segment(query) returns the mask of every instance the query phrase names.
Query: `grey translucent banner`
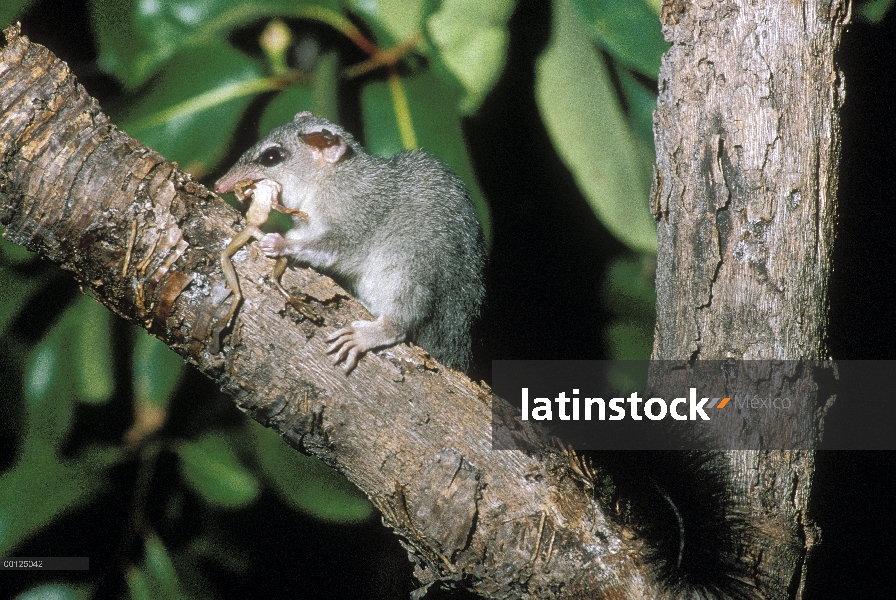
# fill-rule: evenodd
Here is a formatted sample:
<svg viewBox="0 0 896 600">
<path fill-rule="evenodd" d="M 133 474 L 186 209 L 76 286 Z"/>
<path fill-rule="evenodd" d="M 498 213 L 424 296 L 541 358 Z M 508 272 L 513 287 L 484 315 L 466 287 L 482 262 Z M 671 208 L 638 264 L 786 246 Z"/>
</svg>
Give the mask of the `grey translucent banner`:
<svg viewBox="0 0 896 600">
<path fill-rule="evenodd" d="M 895 450 L 896 440 L 896 361 L 726 361 L 493 361 L 493 390 L 497 397 L 493 405 L 493 446 L 497 449 L 523 449 L 531 443 L 532 436 L 557 438 L 577 450 L 785 450 L 808 449 L 849 450 Z"/>
</svg>

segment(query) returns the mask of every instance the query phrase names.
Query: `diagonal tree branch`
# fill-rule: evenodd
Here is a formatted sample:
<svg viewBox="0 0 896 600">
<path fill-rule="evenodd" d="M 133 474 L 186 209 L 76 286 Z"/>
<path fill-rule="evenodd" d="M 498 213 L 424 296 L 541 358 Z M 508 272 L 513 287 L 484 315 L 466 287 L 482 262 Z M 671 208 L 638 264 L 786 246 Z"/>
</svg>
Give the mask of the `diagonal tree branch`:
<svg viewBox="0 0 896 600">
<path fill-rule="evenodd" d="M 493 451 L 491 441 L 492 393 L 489 389 L 437 364 L 420 349 L 404 345 L 365 358 L 349 377 L 331 364 L 322 339 L 336 328 L 363 315 L 365 310 L 330 280 L 306 269 L 288 272 L 283 285 L 308 293 L 325 323 L 320 327 L 301 319 L 265 281 L 271 262 L 246 250 L 235 258 L 245 297 L 233 335 L 221 348 L 208 339 L 210 326 L 227 313 L 228 297 L 218 257 L 240 221 L 238 213 L 158 154 L 115 128 L 60 60 L 12 27 L 5 31 L 6 44 L 0 52 L 0 219 L 5 237 L 61 265 L 119 316 L 146 327 L 231 395 L 242 411 L 279 432 L 290 445 L 315 455 L 341 471 L 370 496 L 389 526 L 406 539 L 421 581 L 460 580 L 476 592 L 492 598 L 659 597 L 637 537 L 605 518 L 574 472 L 575 457 L 550 448 L 537 432 L 524 426 L 510 433 L 524 441 L 531 451 Z"/>
</svg>

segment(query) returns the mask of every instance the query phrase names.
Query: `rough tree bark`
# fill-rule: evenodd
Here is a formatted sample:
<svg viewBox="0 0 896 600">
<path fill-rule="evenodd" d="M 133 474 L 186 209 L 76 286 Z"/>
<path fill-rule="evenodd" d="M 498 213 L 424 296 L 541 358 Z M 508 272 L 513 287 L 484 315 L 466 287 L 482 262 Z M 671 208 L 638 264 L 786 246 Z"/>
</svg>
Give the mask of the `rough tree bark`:
<svg viewBox="0 0 896 600">
<path fill-rule="evenodd" d="M 664 33 L 673 46 L 664 58 L 660 76 L 660 97 L 654 119 L 657 153 L 652 209 L 658 221 L 657 326 L 653 358 L 681 360 L 732 359 L 811 360 L 826 359 L 827 309 L 839 160 L 839 108 L 843 100 L 843 79 L 833 60 L 848 13 L 848 1 L 814 0 L 803 2 L 724 0 L 666 0 L 663 9 Z M 803 597 L 808 556 L 818 533 L 806 514 L 815 458 L 811 450 L 765 452 L 737 451 L 727 454 L 754 535 L 740 553 L 766 598 Z M 815 383 L 801 375 L 794 387 L 802 386 L 804 397 L 815 397 Z M 826 409 L 824 397 L 813 407 L 816 428 Z"/>
</svg>

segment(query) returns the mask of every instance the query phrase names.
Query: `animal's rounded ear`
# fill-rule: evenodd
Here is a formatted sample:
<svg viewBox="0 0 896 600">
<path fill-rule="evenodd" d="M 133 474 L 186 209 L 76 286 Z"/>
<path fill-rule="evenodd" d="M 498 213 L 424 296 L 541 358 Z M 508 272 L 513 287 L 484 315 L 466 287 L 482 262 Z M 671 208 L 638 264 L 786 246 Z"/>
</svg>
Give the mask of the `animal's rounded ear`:
<svg viewBox="0 0 896 600">
<path fill-rule="evenodd" d="M 343 137 L 326 129 L 319 131 L 299 135 L 300 140 L 308 146 L 316 160 L 322 160 L 331 163 L 335 163 L 344 157 L 350 154 L 348 146 Z"/>
<path fill-rule="evenodd" d="M 294 117 L 294 121 L 298 121 L 305 118 L 310 117 L 314 116 L 313 115 L 310 111 L 304 111 L 297 113 Z"/>
</svg>

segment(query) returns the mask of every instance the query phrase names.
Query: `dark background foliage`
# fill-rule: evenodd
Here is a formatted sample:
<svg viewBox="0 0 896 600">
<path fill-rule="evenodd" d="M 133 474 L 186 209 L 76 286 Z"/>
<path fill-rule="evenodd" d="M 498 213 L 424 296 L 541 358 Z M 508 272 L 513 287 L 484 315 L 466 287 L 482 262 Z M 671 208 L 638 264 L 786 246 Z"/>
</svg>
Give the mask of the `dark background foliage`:
<svg viewBox="0 0 896 600">
<path fill-rule="evenodd" d="M 254 597 L 403 598 L 414 588 L 410 565 L 396 538 L 348 492 L 303 504 L 294 497 L 315 486 L 340 486 L 323 475 L 310 475 L 291 492 L 273 486 L 263 455 L 252 448 L 260 435 L 202 376 L 175 367 L 164 396 L 165 424 L 109 460 L 101 476 L 87 476 L 96 489 L 88 501 L 45 522 L 12 551 L 17 556 L 91 556 L 90 572 L 0 573 L 0 597 L 13 597 L 32 587 L 59 581 L 60 598 Z M 536 62 L 551 38 L 551 5 L 537 0 L 520 0 L 507 26 L 509 37 L 507 60 L 501 76 L 477 110 L 461 121 L 469 155 L 491 212 L 492 239 L 488 305 L 476 373 L 487 380 L 489 359 L 574 359 L 642 356 L 652 332 L 651 294 L 635 284 L 616 295 L 619 277 L 650 281 L 650 254 L 632 250 L 612 235 L 596 215 L 549 134 L 535 97 Z M 896 123 L 896 17 L 891 13 L 877 24 L 858 19 L 845 34 L 839 60 L 846 77 L 839 222 L 831 300 L 831 354 L 840 359 L 896 359 L 893 257 L 896 253 L 893 218 Z M 20 255 L 7 255 L 5 292 L 0 290 L 0 305 L 18 302 L 0 352 L 0 474 L 14 466 L 26 428 L 21 390 L 28 385 L 27 364 L 65 311 L 80 310 L 79 319 L 99 318 L 115 350 L 106 359 L 115 384 L 102 403 L 79 402 L 69 418 L 76 425 L 62 437 L 61 456 L 73 459 L 90 443 L 116 447 L 140 415 L 153 413 L 133 400 L 141 385 L 134 364 L 141 351 L 131 329 L 82 307 L 77 285 L 51 266 Z M 823 531 L 823 542 L 813 559 L 810 598 L 889 598 L 896 583 L 888 551 L 894 530 L 893 453 L 823 453 L 819 455 L 812 510 Z M 21 16 L 23 32 L 67 61 L 89 92 L 114 111 L 135 97 L 97 65 L 97 45 L 86 2 L 39 0 Z M 210 182 L 249 145 L 271 94 L 252 99 L 240 121 L 241 138 L 228 144 L 202 181 Z M 224 492 L 202 482 L 202 465 L 188 471 L 190 449 L 221 457 L 239 483 Z M 372 75 L 339 83 L 339 118 L 351 130 L 362 133 L 361 96 Z M 324 47 L 337 50 L 348 64 L 365 59 L 363 53 L 327 28 L 311 25 Z M 610 46 L 602 48 L 621 98 L 625 65 Z M 344 501 L 355 508 L 341 520 L 320 521 L 322 505 Z M 264 25 L 260 22 L 237 32 L 230 40 L 237 47 L 251 47 Z M 208 439 L 209 423 L 229 441 L 224 451 Z M 621 345 L 613 335 L 645 335 L 649 339 Z M 12 286 L 30 286 L 40 293 L 17 296 Z M 50 587 L 37 587 L 35 597 L 49 597 Z M 155 374 L 169 363 L 148 361 Z M 427 596 L 463 594 L 438 590 Z M 649 90 L 650 78 L 637 77 Z"/>
</svg>

